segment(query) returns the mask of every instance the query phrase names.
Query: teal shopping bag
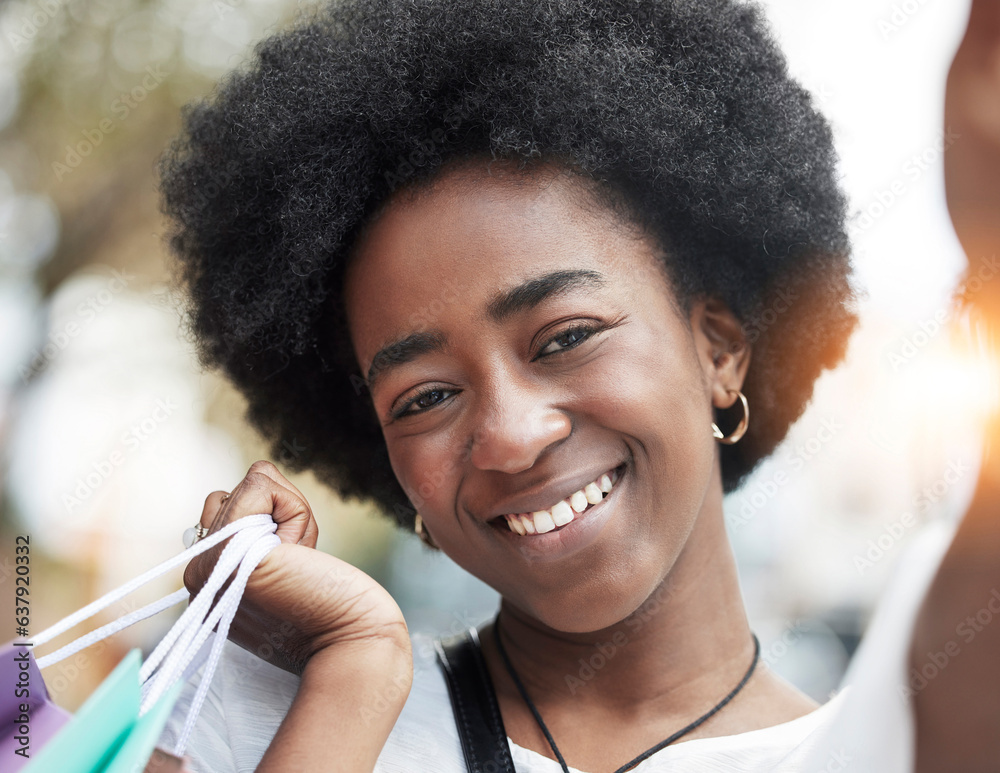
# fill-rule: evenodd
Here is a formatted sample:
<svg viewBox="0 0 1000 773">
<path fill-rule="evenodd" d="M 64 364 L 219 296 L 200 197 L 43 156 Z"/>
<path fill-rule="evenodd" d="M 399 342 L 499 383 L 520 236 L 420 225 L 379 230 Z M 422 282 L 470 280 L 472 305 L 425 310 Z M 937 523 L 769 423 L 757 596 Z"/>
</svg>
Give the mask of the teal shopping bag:
<svg viewBox="0 0 1000 773">
<path fill-rule="evenodd" d="M 46 744 L 22 772 L 27 773 L 141 773 L 183 687 L 181 683 L 176 684 L 143 716 L 139 716 L 141 697 L 140 675 L 141 655 L 139 649 L 131 651 L 90 697 L 65 727 Z"/>
</svg>

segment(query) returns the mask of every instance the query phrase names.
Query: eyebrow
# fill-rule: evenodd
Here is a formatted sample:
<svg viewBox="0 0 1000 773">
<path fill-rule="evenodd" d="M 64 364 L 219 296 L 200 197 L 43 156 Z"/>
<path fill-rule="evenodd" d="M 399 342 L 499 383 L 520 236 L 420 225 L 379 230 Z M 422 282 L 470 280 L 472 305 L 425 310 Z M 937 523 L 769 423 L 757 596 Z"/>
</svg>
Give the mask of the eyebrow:
<svg viewBox="0 0 1000 773">
<path fill-rule="evenodd" d="M 534 308 L 546 299 L 580 287 L 596 288 L 605 285 L 604 276 L 598 272 L 586 269 L 567 269 L 553 272 L 529 279 L 514 287 L 497 292 L 486 306 L 486 317 L 496 323 L 501 323 L 518 313 Z M 409 334 L 382 347 L 374 356 L 367 375 L 368 389 L 373 392 L 376 381 L 387 372 L 424 354 L 442 350 L 446 345 L 448 339 L 440 332 L 435 330 Z"/>
</svg>

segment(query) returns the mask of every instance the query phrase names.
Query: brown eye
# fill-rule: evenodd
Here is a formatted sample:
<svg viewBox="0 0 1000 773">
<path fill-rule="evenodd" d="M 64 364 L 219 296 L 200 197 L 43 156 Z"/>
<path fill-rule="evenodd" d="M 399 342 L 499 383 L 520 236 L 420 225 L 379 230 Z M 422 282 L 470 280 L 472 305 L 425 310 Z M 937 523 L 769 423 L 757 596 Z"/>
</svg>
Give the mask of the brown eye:
<svg viewBox="0 0 1000 773">
<path fill-rule="evenodd" d="M 440 400 L 440 396 L 444 394 L 444 390 L 431 390 L 421 394 L 411 405 L 416 405 L 422 408 L 426 408 L 431 406 Z"/>
<path fill-rule="evenodd" d="M 408 415 L 420 413 L 433 407 L 446 399 L 448 395 L 454 391 L 441 388 L 431 388 L 419 393 L 408 401 L 399 409 L 393 413 L 393 418 L 398 418 Z M 419 410 L 410 410 L 412 406 L 416 406 Z"/>
<path fill-rule="evenodd" d="M 599 325 L 577 325 L 562 331 L 550 339 L 544 348 L 536 356 L 541 357 L 559 353 L 573 348 L 603 328 Z M 552 348 L 552 344 L 557 344 L 557 348 Z"/>
</svg>

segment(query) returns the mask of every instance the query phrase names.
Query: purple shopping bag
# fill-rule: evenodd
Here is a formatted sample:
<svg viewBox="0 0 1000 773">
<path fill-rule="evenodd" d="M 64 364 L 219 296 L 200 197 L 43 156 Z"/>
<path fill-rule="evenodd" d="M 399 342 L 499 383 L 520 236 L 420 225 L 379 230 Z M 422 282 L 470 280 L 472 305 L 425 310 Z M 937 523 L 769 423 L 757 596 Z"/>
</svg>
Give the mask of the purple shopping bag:
<svg viewBox="0 0 1000 773">
<path fill-rule="evenodd" d="M 13 642 L 0 645 L 0 769 L 7 773 L 14 773 L 27 764 L 35 753 L 69 721 L 72 715 L 52 702 L 30 646 Z"/>
</svg>

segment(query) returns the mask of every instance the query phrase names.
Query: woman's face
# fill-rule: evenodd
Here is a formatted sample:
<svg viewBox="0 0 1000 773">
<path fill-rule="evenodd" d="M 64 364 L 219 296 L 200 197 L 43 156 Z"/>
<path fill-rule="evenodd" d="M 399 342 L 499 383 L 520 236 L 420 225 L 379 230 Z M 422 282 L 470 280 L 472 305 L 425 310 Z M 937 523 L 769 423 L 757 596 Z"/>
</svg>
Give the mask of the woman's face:
<svg viewBox="0 0 1000 773">
<path fill-rule="evenodd" d="M 393 470 L 436 542 L 453 560 L 526 612 L 557 631 L 594 631 L 618 622 L 639 607 L 687 552 L 698 550 L 699 515 L 722 501 L 712 429 L 712 403 L 730 405 L 718 380 L 719 330 L 739 329 L 730 314 L 699 301 L 686 319 L 657 264 L 657 244 L 626 230 L 600 208 L 581 206 L 580 182 L 548 165 L 527 177 L 494 162 L 492 176 L 483 167 L 445 172 L 413 201 L 396 197 L 358 240 L 346 278 L 345 299 L 353 345 L 382 427 Z M 508 514 L 520 514 L 520 523 L 509 524 Z"/>
</svg>

